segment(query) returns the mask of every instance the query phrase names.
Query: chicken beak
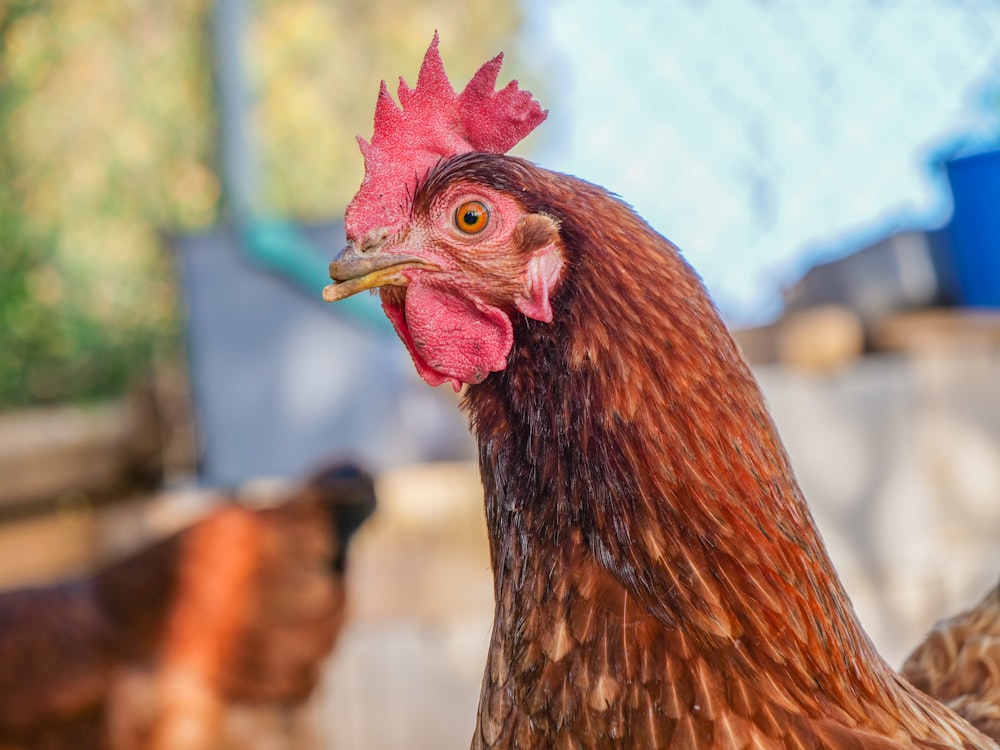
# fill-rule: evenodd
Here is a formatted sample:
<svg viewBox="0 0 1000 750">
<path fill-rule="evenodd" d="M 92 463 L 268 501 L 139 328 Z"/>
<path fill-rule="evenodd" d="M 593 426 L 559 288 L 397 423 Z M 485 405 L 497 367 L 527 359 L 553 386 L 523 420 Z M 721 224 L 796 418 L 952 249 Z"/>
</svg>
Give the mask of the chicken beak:
<svg viewBox="0 0 1000 750">
<path fill-rule="evenodd" d="M 323 291 L 323 301 L 332 302 L 344 299 L 364 290 L 388 285 L 405 286 L 409 283 L 404 271 L 417 267 L 436 268 L 438 267 L 414 256 L 396 253 L 385 253 L 381 251 L 382 241 L 372 242 L 367 238 L 359 244 L 354 242 L 349 243 L 331 263 L 329 268 L 330 276 L 335 283 L 326 286 Z"/>
</svg>

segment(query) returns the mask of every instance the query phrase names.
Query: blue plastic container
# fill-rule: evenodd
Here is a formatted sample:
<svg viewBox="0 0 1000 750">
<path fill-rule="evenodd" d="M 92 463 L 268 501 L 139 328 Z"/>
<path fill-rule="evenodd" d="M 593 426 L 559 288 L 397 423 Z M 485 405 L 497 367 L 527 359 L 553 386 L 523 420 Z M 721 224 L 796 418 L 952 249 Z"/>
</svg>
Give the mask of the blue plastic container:
<svg viewBox="0 0 1000 750">
<path fill-rule="evenodd" d="M 961 304 L 968 306 L 1000 308 L 1000 150 L 952 160 L 946 164 L 954 202 L 953 216 L 948 230 Z"/>
</svg>

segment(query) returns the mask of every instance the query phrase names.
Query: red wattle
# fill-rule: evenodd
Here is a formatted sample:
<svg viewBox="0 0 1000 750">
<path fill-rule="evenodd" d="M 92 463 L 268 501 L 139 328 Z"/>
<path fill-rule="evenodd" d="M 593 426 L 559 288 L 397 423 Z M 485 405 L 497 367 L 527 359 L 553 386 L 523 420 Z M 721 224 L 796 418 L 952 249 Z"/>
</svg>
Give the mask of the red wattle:
<svg viewBox="0 0 1000 750">
<path fill-rule="evenodd" d="M 429 385 L 436 386 L 451 381 L 457 391 L 461 383 L 472 384 L 482 382 L 490 373 L 504 368 L 513 343 L 513 329 L 509 317 L 501 310 L 448 290 L 425 284 L 411 283 L 407 289 L 404 308 L 383 302 L 383 308 L 411 355 L 418 373 Z"/>
</svg>

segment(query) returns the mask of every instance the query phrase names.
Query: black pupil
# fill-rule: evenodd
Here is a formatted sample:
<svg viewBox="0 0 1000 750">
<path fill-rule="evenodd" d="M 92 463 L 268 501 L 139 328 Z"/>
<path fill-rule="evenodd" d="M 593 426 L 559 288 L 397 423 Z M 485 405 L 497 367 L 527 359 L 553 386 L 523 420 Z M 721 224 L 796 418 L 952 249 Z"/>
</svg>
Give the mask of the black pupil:
<svg viewBox="0 0 1000 750">
<path fill-rule="evenodd" d="M 468 209 L 463 215 L 462 219 L 464 223 L 468 226 L 473 226 L 478 222 L 480 215 L 479 211 L 474 209 Z"/>
</svg>

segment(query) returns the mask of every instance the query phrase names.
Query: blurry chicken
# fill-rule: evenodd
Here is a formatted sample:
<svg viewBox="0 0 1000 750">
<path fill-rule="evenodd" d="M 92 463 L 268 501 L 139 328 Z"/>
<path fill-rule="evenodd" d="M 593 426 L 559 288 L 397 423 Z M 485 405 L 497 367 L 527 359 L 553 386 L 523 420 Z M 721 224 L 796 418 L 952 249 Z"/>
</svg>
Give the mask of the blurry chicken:
<svg viewBox="0 0 1000 750">
<path fill-rule="evenodd" d="M 279 505 L 255 511 L 233 503 L 219 508 L 188 529 L 107 566 L 88 577 L 47 588 L 13 591 L 0 595 L 0 749 L 46 750 L 60 748 L 132 750 L 145 747 L 159 750 L 219 748 L 228 710 L 241 705 L 293 706 L 304 702 L 318 681 L 323 661 L 333 646 L 342 623 L 344 555 L 351 534 L 375 507 L 372 478 L 346 465 L 321 472 Z"/>
<path fill-rule="evenodd" d="M 401 81 L 398 107 L 383 84 L 376 107 L 374 138 L 360 141 L 367 173 L 346 214 L 348 245 L 331 265 L 327 301 L 380 286 L 383 307 L 427 383 L 467 386 L 463 403 L 478 439 L 497 608 L 472 748 L 995 748 L 969 724 L 904 681 L 880 657 L 861 628 L 813 523 L 757 384 L 696 275 L 672 245 L 605 189 L 503 154 L 543 120 L 546 113 L 514 82 L 495 92 L 500 56 L 483 66 L 459 95 L 448 82 L 434 39 L 413 90 Z"/>
<path fill-rule="evenodd" d="M 1000 585 L 991 591 L 975 608 L 937 624 L 925 640 L 908 658 L 901 671 L 902 675 L 920 689 L 948 706 L 995 740 L 1000 741 Z"/>
</svg>

